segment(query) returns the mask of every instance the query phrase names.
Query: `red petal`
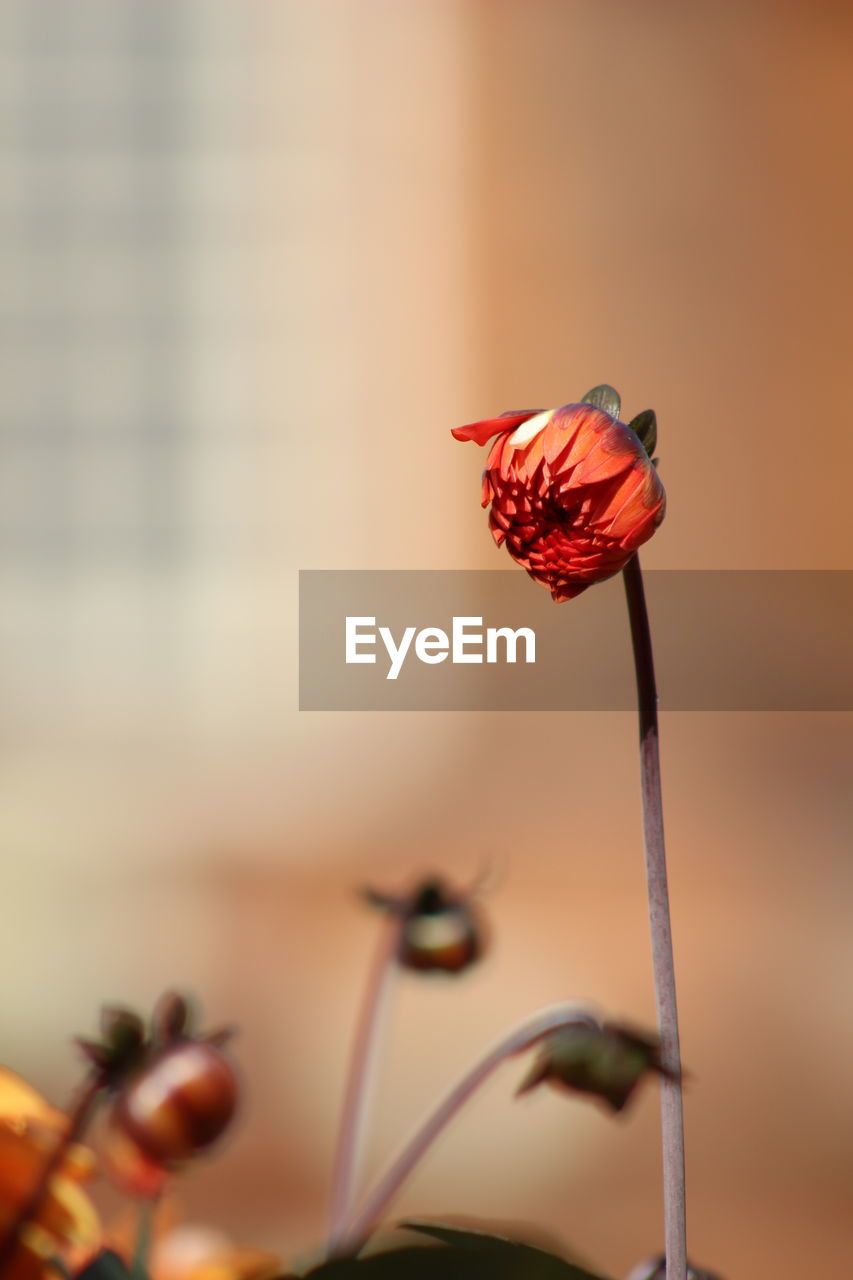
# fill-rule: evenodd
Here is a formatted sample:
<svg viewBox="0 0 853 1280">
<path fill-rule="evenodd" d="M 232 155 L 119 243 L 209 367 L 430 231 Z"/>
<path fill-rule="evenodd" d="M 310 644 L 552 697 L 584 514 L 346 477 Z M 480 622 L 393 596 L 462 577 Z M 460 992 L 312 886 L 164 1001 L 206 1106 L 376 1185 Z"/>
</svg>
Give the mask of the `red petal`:
<svg viewBox="0 0 853 1280">
<path fill-rule="evenodd" d="M 637 461 L 637 450 L 642 448 L 632 433 L 599 410 L 583 406 L 570 406 L 577 418 L 577 429 L 573 437 L 570 449 L 560 463 L 560 471 L 576 467 L 572 481 L 578 485 L 596 483 L 624 472 Z"/>
<path fill-rule="evenodd" d="M 506 533 L 500 527 L 494 518 L 494 511 L 491 511 L 489 517 L 489 526 L 494 540 L 499 548 L 506 539 Z"/>
<path fill-rule="evenodd" d="M 516 452 L 508 446 L 509 434 L 500 437 L 493 447 L 493 452 L 490 458 L 494 457 L 494 462 L 497 466 L 498 475 L 503 482 L 509 482 L 513 477 L 516 460 Z"/>
<path fill-rule="evenodd" d="M 515 526 L 513 532 L 513 536 L 518 539 L 519 543 L 522 544 L 529 542 L 537 534 L 537 527 L 531 524 L 527 525 L 520 524 Z"/>
<path fill-rule="evenodd" d="M 513 451 L 515 456 L 515 463 L 520 479 L 528 484 L 532 484 L 538 470 L 543 462 L 543 433 L 539 433 L 527 446 Z"/>
<path fill-rule="evenodd" d="M 500 433 L 512 431 L 537 414 L 539 410 L 509 413 L 495 418 L 486 419 L 457 428 L 452 429 L 451 434 L 459 441 L 472 441 L 479 445 L 484 445 L 494 436 Z"/>
<path fill-rule="evenodd" d="M 591 525 L 596 529 L 616 537 L 621 537 L 626 527 L 630 527 L 642 505 L 642 495 L 645 485 L 645 476 L 636 470 L 616 483 L 607 495 L 603 495 L 590 521 Z"/>
<path fill-rule="evenodd" d="M 631 476 L 627 476 L 594 523 L 612 537 L 618 538 L 623 546 L 638 546 L 649 537 L 662 518 L 663 492 L 655 472 L 645 473 L 638 468 Z"/>
<path fill-rule="evenodd" d="M 564 453 L 572 443 L 585 418 L 585 413 L 581 406 L 564 406 L 553 414 L 544 432 L 544 455 L 549 465 L 553 467 L 554 462 Z"/>
<path fill-rule="evenodd" d="M 550 589 L 553 601 L 556 603 L 566 602 L 576 597 L 589 587 L 589 583 L 566 585 L 550 585 Z"/>
</svg>

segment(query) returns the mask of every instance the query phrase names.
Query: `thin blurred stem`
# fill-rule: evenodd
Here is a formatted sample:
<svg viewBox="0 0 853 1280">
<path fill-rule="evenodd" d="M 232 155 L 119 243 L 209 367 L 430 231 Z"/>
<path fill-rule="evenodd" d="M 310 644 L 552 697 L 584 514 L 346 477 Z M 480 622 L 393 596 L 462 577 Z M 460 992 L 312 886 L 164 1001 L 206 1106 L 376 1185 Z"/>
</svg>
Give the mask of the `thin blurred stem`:
<svg viewBox="0 0 853 1280">
<path fill-rule="evenodd" d="M 330 1255 L 353 1255 L 357 1254 L 412 1171 L 445 1128 L 468 1100 L 500 1064 L 510 1057 L 527 1050 L 545 1036 L 558 1028 L 590 1017 L 589 1011 L 575 1004 L 563 1004 L 539 1011 L 503 1037 L 476 1062 L 429 1115 L 387 1168 L 348 1227 L 330 1242 Z"/>
<path fill-rule="evenodd" d="M 129 1271 L 131 1280 L 147 1280 L 148 1274 L 148 1263 L 151 1247 L 155 1218 L 159 1203 L 159 1197 L 141 1202 L 138 1211 L 137 1231 L 133 1255 Z"/>
<path fill-rule="evenodd" d="M 650 628 L 639 559 L 635 553 L 623 571 L 634 653 L 638 695 L 641 785 L 651 941 L 662 1064 L 675 1078 L 661 1079 L 664 1218 L 667 1280 L 686 1280 L 686 1222 L 684 1138 L 680 1056 L 675 977 L 665 851 L 660 766 L 657 696 Z"/>
<path fill-rule="evenodd" d="M 68 1128 L 60 1137 L 45 1164 L 29 1196 L 10 1225 L 0 1244 L 0 1277 L 17 1252 L 22 1232 L 27 1225 L 36 1218 L 48 1194 L 51 1180 L 59 1169 L 71 1146 L 80 1140 L 91 1118 L 105 1082 L 102 1072 L 96 1071 L 88 1077 L 81 1088 L 76 1102 L 69 1116 Z"/>
<path fill-rule="evenodd" d="M 400 943 L 401 919 L 395 914 L 386 921 L 366 987 L 350 1058 L 333 1171 L 329 1224 L 329 1238 L 332 1242 L 340 1233 L 351 1210 L 360 1149 L 370 1101 L 370 1090 L 383 1022 L 397 968 L 397 955 Z"/>
</svg>

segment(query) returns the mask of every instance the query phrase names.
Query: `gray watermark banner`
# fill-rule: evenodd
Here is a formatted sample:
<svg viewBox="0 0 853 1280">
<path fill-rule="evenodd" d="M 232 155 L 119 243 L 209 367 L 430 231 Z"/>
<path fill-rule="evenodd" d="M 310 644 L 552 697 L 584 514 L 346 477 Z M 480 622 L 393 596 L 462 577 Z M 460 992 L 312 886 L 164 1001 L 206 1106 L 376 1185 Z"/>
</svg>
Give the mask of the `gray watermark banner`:
<svg viewBox="0 0 853 1280">
<path fill-rule="evenodd" d="M 636 706 L 632 653 L 621 577 L 597 585 L 570 602 L 555 605 L 546 591 L 518 570 L 502 571 L 302 571 L 299 576 L 299 694 L 301 710 L 628 710 Z M 853 571 L 658 570 L 645 573 L 661 707 L 666 710 L 853 710 Z"/>
</svg>

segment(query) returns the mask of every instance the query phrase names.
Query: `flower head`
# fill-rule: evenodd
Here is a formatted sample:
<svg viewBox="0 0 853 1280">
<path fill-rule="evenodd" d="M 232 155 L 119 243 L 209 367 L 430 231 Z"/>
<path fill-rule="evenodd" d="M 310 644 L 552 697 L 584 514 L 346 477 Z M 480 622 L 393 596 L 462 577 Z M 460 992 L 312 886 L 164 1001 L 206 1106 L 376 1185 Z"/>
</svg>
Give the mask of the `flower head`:
<svg viewBox="0 0 853 1280">
<path fill-rule="evenodd" d="M 589 393 L 584 401 L 552 410 L 513 412 L 453 429 L 454 438 L 483 445 L 495 436 L 484 471 L 482 506 L 491 505 L 489 521 L 492 535 L 535 580 L 548 587 L 555 601 L 569 600 L 593 584 L 618 573 L 663 520 L 666 496 L 650 456 L 655 436 L 654 414 L 648 410 L 627 425 L 619 421 L 620 400 L 611 387 L 600 387 Z"/>
<path fill-rule="evenodd" d="M 654 1073 L 674 1079 L 675 1075 L 662 1064 L 658 1037 L 617 1024 L 588 1017 L 558 1028 L 543 1038 L 540 1055 L 517 1092 L 524 1093 L 544 1082 L 563 1089 L 597 1096 L 615 1111 L 622 1111 L 644 1076 Z"/>
</svg>

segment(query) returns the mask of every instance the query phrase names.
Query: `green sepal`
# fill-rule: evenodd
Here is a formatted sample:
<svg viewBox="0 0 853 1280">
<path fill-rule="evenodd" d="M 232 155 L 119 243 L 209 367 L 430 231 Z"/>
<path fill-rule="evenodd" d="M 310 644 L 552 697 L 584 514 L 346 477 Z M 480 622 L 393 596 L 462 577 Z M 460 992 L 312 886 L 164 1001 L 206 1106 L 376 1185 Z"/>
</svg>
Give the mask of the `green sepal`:
<svg viewBox="0 0 853 1280">
<path fill-rule="evenodd" d="M 399 914 L 406 901 L 368 886 L 358 890 L 359 897 L 370 906 L 380 911 Z"/>
<path fill-rule="evenodd" d="M 100 1021 L 101 1039 L 97 1041 L 79 1038 L 75 1041 L 86 1057 L 101 1075 L 103 1086 L 112 1087 L 136 1069 L 144 1059 L 147 1047 L 143 1021 L 133 1011 L 120 1006 L 106 1006 L 101 1009 Z"/>
<path fill-rule="evenodd" d="M 123 1056 L 137 1051 L 144 1041 L 145 1031 L 143 1020 L 133 1011 L 121 1006 L 104 1006 L 101 1011 L 100 1025 L 103 1042 L 117 1055 Z"/>
<path fill-rule="evenodd" d="M 621 408 L 621 398 L 618 392 L 611 386 L 607 384 L 601 384 L 588 391 L 582 398 L 581 403 L 587 403 L 599 409 L 618 421 Z"/>
<path fill-rule="evenodd" d="M 650 409 L 637 414 L 627 426 L 635 432 L 650 458 L 653 454 L 657 443 L 657 424 L 655 411 Z"/>
<path fill-rule="evenodd" d="M 191 1021 L 191 1010 L 186 998 L 178 992 L 168 991 L 157 1000 L 151 1019 L 152 1039 L 155 1044 L 162 1045 L 173 1043 L 189 1033 Z"/>
</svg>

